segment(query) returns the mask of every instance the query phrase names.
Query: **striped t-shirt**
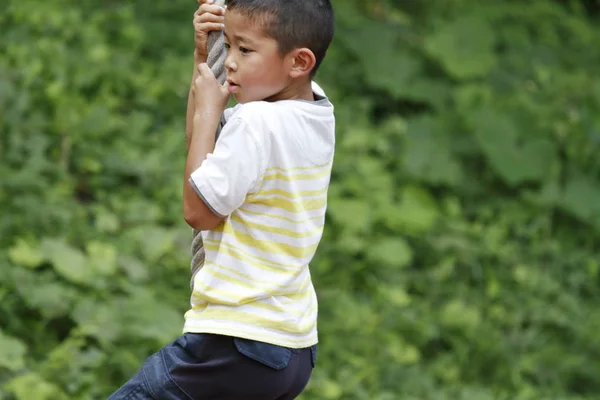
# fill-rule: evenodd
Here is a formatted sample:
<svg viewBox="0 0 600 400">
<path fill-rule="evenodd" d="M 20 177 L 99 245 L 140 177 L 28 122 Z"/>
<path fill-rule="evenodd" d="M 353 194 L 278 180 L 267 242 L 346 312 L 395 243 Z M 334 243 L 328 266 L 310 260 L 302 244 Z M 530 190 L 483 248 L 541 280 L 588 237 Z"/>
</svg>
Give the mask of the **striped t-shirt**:
<svg viewBox="0 0 600 400">
<path fill-rule="evenodd" d="M 334 154 L 335 136 L 335 121 L 333 107 L 320 87 L 313 83 L 316 101 L 288 100 L 273 102 L 250 102 L 225 111 L 226 121 L 214 150 L 191 176 L 190 181 L 198 194 L 215 214 L 226 217 L 217 228 L 202 233 L 205 250 L 205 265 L 194 277 L 190 309 L 185 315 L 184 332 L 221 334 L 255 340 L 292 348 L 307 347 L 317 343 L 317 299 L 309 267 L 323 233 L 329 183 Z"/>
</svg>

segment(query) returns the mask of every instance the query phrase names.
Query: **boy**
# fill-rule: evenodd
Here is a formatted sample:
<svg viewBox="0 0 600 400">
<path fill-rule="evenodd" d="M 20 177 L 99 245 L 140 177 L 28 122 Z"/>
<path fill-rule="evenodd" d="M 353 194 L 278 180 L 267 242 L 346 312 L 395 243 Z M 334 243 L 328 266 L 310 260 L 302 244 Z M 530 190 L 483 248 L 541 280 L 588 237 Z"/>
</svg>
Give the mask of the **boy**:
<svg viewBox="0 0 600 400">
<path fill-rule="evenodd" d="M 183 335 L 147 360 L 139 373 L 114 394 L 111 399 L 240 399 L 273 400 L 294 399 L 304 390 L 315 364 L 317 337 L 317 300 L 308 267 L 322 236 L 335 140 L 333 106 L 312 79 L 324 57 L 333 35 L 333 11 L 329 0 L 229 0 L 226 11 L 209 0 L 203 0 L 195 18 L 197 72 L 194 76 L 188 114 L 192 116 L 188 134 L 188 153 L 185 167 L 183 208 L 186 222 L 201 232 L 205 248 L 205 264 L 194 276 L 190 310 L 186 313 Z M 228 53 L 225 63 L 227 82 L 221 87 L 206 64 L 206 38 L 209 31 L 222 28 Z M 233 108 L 224 110 L 231 93 L 239 104 Z M 220 122 L 225 122 L 217 141 L 214 137 Z"/>
</svg>

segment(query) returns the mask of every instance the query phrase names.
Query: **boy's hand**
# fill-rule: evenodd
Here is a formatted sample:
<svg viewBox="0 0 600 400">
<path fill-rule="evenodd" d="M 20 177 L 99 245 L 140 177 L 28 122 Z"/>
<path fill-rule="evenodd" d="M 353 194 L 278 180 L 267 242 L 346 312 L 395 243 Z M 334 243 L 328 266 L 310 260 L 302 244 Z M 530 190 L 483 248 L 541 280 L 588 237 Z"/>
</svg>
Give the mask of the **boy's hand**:
<svg viewBox="0 0 600 400">
<path fill-rule="evenodd" d="M 229 99 L 230 95 L 228 81 L 224 85 L 220 85 L 212 71 L 205 62 L 198 66 L 199 75 L 194 83 L 193 92 L 195 107 L 195 115 L 221 115 Z"/>
<path fill-rule="evenodd" d="M 194 14 L 193 24 L 195 33 L 194 39 L 195 43 L 195 52 L 197 56 L 205 59 L 208 53 L 207 46 L 207 40 L 209 32 L 221 30 L 223 29 L 225 8 L 214 4 L 214 0 L 198 0 L 200 7 Z"/>
</svg>

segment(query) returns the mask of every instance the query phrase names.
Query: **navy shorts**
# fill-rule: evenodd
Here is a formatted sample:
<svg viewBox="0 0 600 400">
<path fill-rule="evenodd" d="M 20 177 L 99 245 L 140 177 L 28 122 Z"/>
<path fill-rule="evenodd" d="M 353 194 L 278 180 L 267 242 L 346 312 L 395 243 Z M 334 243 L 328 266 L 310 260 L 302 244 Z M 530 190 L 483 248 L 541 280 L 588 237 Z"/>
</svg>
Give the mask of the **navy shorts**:
<svg viewBox="0 0 600 400">
<path fill-rule="evenodd" d="M 316 361 L 316 346 L 302 349 L 292 349 L 255 341 L 220 335 L 187 333 L 148 358 L 142 366 L 139 372 L 114 393 L 108 400 L 173 400 L 177 399 L 192 400 L 280 400 L 295 399 L 307 385 Z"/>
</svg>

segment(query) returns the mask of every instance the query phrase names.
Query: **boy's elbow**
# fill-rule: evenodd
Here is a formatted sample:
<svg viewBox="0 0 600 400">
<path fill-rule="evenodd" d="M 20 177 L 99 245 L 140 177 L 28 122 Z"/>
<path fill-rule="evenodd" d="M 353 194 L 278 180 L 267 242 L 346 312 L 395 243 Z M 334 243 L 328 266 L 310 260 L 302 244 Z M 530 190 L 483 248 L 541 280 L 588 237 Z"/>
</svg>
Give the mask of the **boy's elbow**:
<svg viewBox="0 0 600 400">
<path fill-rule="evenodd" d="M 191 227 L 197 230 L 205 231 L 214 229 L 225 219 L 212 212 L 206 204 L 189 186 L 184 187 L 183 206 L 183 214 L 185 222 Z"/>
<path fill-rule="evenodd" d="M 184 209 L 184 219 L 187 224 L 191 227 L 197 230 L 204 231 L 211 230 L 217 227 L 224 219 L 212 213 L 208 208 L 202 209 L 199 210 L 194 210 Z"/>
<path fill-rule="evenodd" d="M 186 213 L 184 213 L 184 219 L 188 226 L 189 226 L 194 229 L 199 230 L 205 230 L 202 226 L 201 221 L 194 215 L 190 215 Z"/>
</svg>

